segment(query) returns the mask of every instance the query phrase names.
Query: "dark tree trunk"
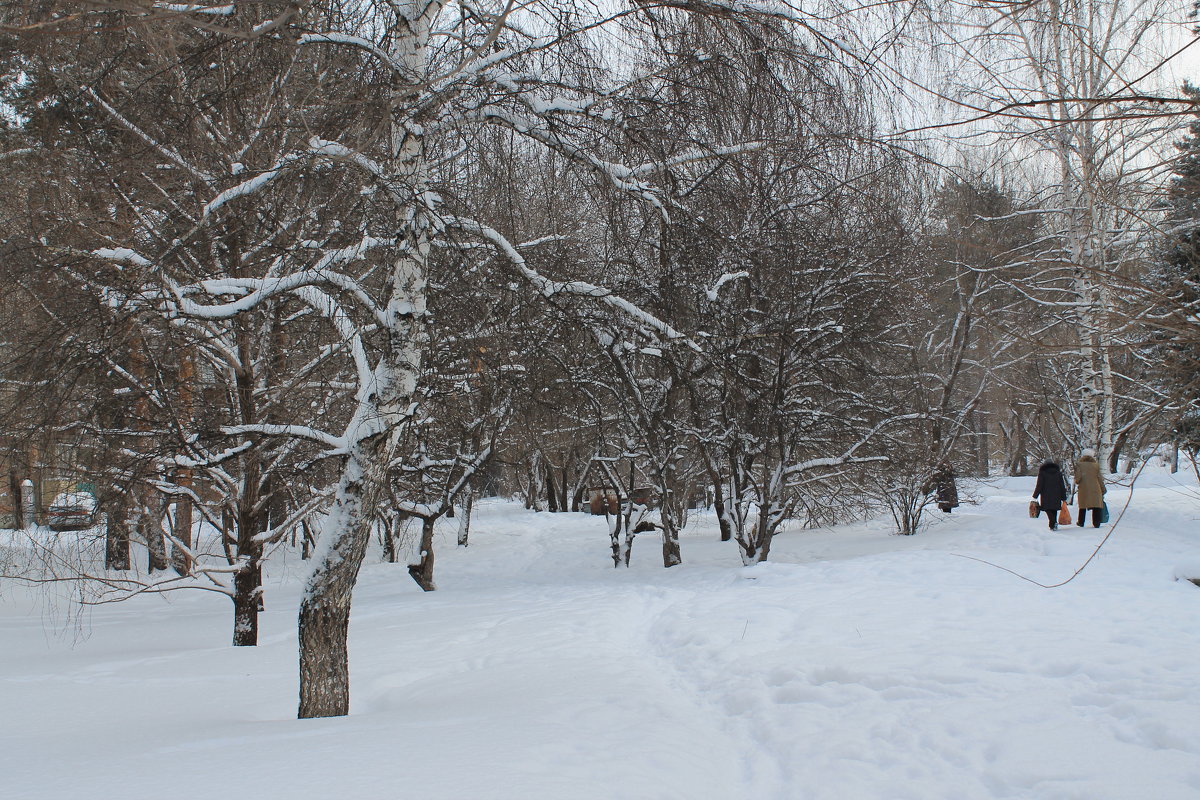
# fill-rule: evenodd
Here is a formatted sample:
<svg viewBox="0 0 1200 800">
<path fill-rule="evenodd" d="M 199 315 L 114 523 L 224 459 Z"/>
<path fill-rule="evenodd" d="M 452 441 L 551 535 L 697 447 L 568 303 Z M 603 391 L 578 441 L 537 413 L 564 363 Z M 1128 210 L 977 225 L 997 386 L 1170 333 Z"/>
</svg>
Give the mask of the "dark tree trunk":
<svg viewBox="0 0 1200 800">
<path fill-rule="evenodd" d="M 768 560 L 773 538 L 775 531 L 775 527 L 768 521 L 764 521 L 761 525 L 762 530 L 759 536 L 758 559 L 759 564 Z"/>
<path fill-rule="evenodd" d="M 757 550 L 752 540 L 743 542 L 739 539 L 739 544 L 743 551 L 745 564 L 758 563 L 757 554 Z"/>
<path fill-rule="evenodd" d="M 1028 457 L 1026 449 L 1024 429 L 1019 419 L 1013 421 L 1013 432 L 1010 438 L 1009 444 L 1008 475 L 1013 476 L 1020 476 L 1028 473 Z"/>
<path fill-rule="evenodd" d="M 663 561 L 664 568 L 669 568 L 682 563 L 679 535 L 680 530 L 686 519 L 686 510 L 688 499 L 682 491 L 672 491 L 669 468 L 665 468 L 656 478 L 656 489 L 659 495 L 658 502 L 660 513 Z"/>
<path fill-rule="evenodd" d="M 139 515 L 138 524 L 139 533 L 147 545 L 148 572 L 164 571 L 169 568 L 165 539 L 159 510 L 143 507 Z"/>
<path fill-rule="evenodd" d="M 173 539 L 171 549 L 171 560 L 172 566 L 179 575 L 190 575 L 192 565 L 190 556 L 184 548 L 191 549 L 192 545 L 191 537 L 193 520 L 191 499 L 187 497 L 179 497 L 176 503 L 173 527 Z"/>
<path fill-rule="evenodd" d="M 772 522 L 773 508 L 772 504 L 768 502 L 760 509 L 758 519 L 750 530 L 741 530 L 736 538 L 742 553 L 743 563 L 747 565 L 760 563 L 768 560 L 770 550 L 774 534 L 777 528 L 777 523 Z"/>
<path fill-rule="evenodd" d="M 258 613 L 262 608 L 262 575 L 261 562 L 263 550 L 263 540 L 259 537 L 267 532 L 268 523 L 267 512 L 257 503 L 260 496 L 256 488 L 259 471 L 252 466 L 244 473 L 246 482 L 237 515 L 237 556 L 239 567 L 234 576 L 234 644 L 238 646 L 252 646 L 257 645 Z"/>
<path fill-rule="evenodd" d="M 121 502 L 113 503 L 107 514 L 106 533 L 105 564 L 106 569 L 115 570 L 127 570 L 131 568 L 130 539 L 125 507 Z"/>
<path fill-rule="evenodd" d="M 172 526 L 171 563 L 176 572 L 181 575 L 191 574 L 192 559 L 188 551 L 192 550 L 192 536 L 193 512 L 191 496 L 181 495 L 176 499 L 174 516 Z M 185 349 L 180 357 L 178 379 L 178 397 L 179 409 L 190 428 L 193 418 L 195 365 L 191 349 Z M 175 484 L 184 490 L 190 490 L 193 484 L 192 469 L 182 468 L 175 473 Z"/>
<path fill-rule="evenodd" d="M 559 509 L 563 512 L 567 512 L 569 508 L 569 492 L 568 471 L 565 465 L 560 473 L 559 490 Z"/>
<path fill-rule="evenodd" d="M 545 470 L 547 508 L 550 513 L 557 513 L 560 509 L 557 487 L 553 468 L 547 463 Z"/>
<path fill-rule="evenodd" d="M 298 717 L 302 719 L 347 715 L 349 708 L 349 687 L 347 643 L 350 608 L 350 585 L 333 597 L 326 594 L 319 602 L 307 593 L 301 604 L 298 631 L 300 646 L 300 701 Z"/>
<path fill-rule="evenodd" d="M 433 579 L 434 561 L 433 538 L 436 517 L 422 518 L 422 532 L 420 541 L 419 562 L 408 565 L 408 571 L 418 585 L 426 592 L 437 590 Z"/>
<path fill-rule="evenodd" d="M 26 524 L 23 518 L 23 507 L 21 491 L 21 481 L 16 469 L 10 471 L 9 480 L 9 491 L 12 499 L 13 511 L 13 524 L 15 529 L 22 530 L 26 529 Z"/>
<path fill-rule="evenodd" d="M 261 606 L 261 563 L 256 559 L 247 559 L 234 576 L 234 623 L 233 646 L 257 646 L 258 616 Z"/>
<path fill-rule="evenodd" d="M 713 506 L 717 516 L 720 533 L 720 541 L 730 541 L 733 537 L 732 527 L 727 516 L 725 503 L 722 490 L 719 483 L 714 493 Z"/>
<path fill-rule="evenodd" d="M 668 568 L 678 565 L 682 563 L 678 531 L 673 525 L 664 525 L 662 531 L 664 568 Z"/>
</svg>

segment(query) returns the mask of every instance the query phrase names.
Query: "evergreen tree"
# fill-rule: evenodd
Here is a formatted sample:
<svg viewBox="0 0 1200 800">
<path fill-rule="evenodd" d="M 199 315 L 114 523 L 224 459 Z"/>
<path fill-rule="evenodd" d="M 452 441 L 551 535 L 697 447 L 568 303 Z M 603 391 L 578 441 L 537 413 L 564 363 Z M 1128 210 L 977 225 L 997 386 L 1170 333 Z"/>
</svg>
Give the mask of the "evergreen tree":
<svg viewBox="0 0 1200 800">
<path fill-rule="evenodd" d="M 1178 429 L 1179 437 L 1185 448 L 1194 451 L 1200 448 L 1200 333 L 1197 329 L 1196 315 L 1200 308 L 1200 112 L 1193 112 L 1187 135 L 1176 145 L 1180 152 L 1174 168 L 1175 177 L 1168 188 L 1169 221 L 1167 241 L 1162 261 L 1160 278 L 1163 307 L 1157 316 L 1163 321 L 1165 330 L 1160 346 L 1164 383 L 1178 393 L 1183 409 Z M 1190 99 L 1200 102 L 1200 87 L 1185 83 L 1181 90 Z"/>
</svg>

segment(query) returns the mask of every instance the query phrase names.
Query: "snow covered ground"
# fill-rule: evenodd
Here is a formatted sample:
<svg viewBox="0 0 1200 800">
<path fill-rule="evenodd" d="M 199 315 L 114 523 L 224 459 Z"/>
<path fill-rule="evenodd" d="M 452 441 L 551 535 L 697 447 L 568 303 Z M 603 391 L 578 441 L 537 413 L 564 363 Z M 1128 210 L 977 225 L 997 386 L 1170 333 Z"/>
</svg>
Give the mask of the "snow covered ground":
<svg viewBox="0 0 1200 800">
<path fill-rule="evenodd" d="M 1143 474 L 1119 528 L 1087 570 L 1066 586 L 1048 590 L 963 555 L 984 559 L 1047 584 L 1062 581 L 1087 559 L 1105 531 L 1071 527 L 1052 533 L 1024 513 L 1033 478 L 1003 479 L 976 489 L 982 503 L 940 515 L 917 537 L 891 536 L 884 521 L 783 534 L 772 548 L 773 562 L 744 570 L 731 543 L 716 542 L 715 522 L 702 516 L 683 539 L 684 566 L 664 571 L 656 541 L 638 541 L 631 570 L 611 568 L 603 520 L 582 515 L 534 514 L 500 501 L 480 508 L 469 549 L 457 550 L 449 533 L 440 543 L 437 592 L 423 595 L 400 565 L 367 565 L 356 593 L 351 635 L 352 714 L 347 718 L 296 721 L 295 613 L 302 563 L 273 565 L 259 648 L 230 648 L 230 608 L 222 596 L 193 594 L 100 607 L 74 626 L 37 591 L 0 586 L 0 798 L 362 798 L 615 800 L 864 800 L 1008 798 L 1095 800 L 1195 800 L 1200 794 L 1200 589 L 1176 574 L 1200 575 L 1200 501 L 1194 477 Z M 1114 486 L 1108 495 L 1115 519 L 1129 491 Z"/>
</svg>

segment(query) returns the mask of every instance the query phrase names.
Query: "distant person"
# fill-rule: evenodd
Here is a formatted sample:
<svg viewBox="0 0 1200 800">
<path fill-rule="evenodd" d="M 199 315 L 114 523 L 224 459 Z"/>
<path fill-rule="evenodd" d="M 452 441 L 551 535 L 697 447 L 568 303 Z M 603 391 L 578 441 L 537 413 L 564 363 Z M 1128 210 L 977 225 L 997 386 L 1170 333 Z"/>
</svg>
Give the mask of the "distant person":
<svg viewBox="0 0 1200 800">
<path fill-rule="evenodd" d="M 1047 513 L 1049 530 L 1058 530 L 1058 515 L 1069 494 L 1065 478 L 1059 465 L 1052 460 L 1047 460 L 1039 469 L 1036 484 L 1032 495 L 1035 500 L 1039 500 L 1040 510 Z"/>
<path fill-rule="evenodd" d="M 1075 477 L 1077 492 L 1078 518 L 1077 526 L 1084 527 L 1088 510 L 1092 510 L 1092 527 L 1099 527 L 1101 523 L 1101 514 L 1106 488 L 1094 450 L 1085 449 L 1075 466 Z"/>
<path fill-rule="evenodd" d="M 937 506 L 942 512 L 951 513 L 953 508 L 959 507 L 959 502 L 956 481 L 956 474 L 948 461 L 943 460 L 939 465 L 934 475 L 936 491 L 935 497 Z"/>
</svg>

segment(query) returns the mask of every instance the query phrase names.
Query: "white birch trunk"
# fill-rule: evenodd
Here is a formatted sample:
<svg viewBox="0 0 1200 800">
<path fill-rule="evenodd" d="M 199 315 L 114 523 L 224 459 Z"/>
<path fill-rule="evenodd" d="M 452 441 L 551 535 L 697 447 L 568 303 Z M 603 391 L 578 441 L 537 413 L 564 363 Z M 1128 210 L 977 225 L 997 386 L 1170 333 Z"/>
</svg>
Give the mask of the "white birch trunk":
<svg viewBox="0 0 1200 800">
<path fill-rule="evenodd" d="M 439 2 L 409 2 L 394 4 L 404 14 L 393 31 L 391 56 L 406 66 L 404 79 L 394 79 L 390 135 L 392 180 L 413 198 L 411 207 L 397 210 L 397 255 L 391 277 L 386 313 L 385 342 L 373 375 L 373 385 L 359 387 L 358 408 L 348 430 L 349 450 L 323 536 L 326 541 L 310 576 L 300 608 L 300 718 L 340 716 L 349 712 L 349 686 L 347 640 L 352 590 L 370 538 L 376 508 L 384 494 L 387 465 L 411 409 L 425 345 L 426 269 L 430 246 L 430 209 L 421 206 L 428 200 L 424 137 L 420 127 L 409 116 L 406 104 L 426 77 L 425 61 L 431 24 L 441 7 Z"/>
</svg>

